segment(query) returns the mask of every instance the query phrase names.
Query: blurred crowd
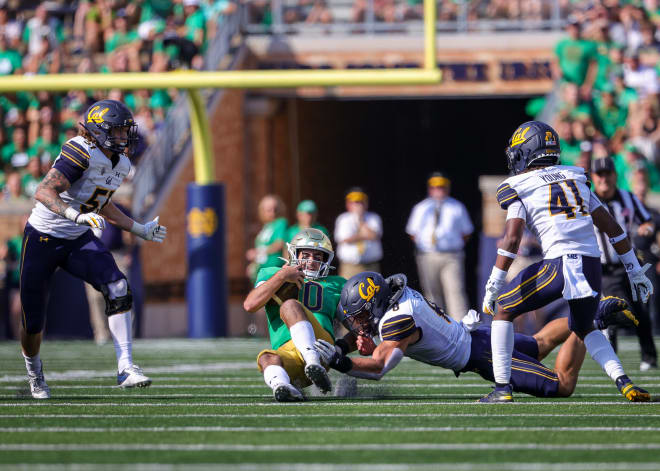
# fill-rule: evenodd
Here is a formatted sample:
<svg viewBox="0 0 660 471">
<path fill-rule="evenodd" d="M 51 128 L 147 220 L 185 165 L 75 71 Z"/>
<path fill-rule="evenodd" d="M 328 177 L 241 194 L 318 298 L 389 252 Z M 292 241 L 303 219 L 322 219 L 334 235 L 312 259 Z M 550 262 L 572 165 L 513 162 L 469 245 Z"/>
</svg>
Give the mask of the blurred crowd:
<svg viewBox="0 0 660 471">
<path fill-rule="evenodd" d="M 573 10 L 566 28 L 567 36 L 558 43 L 555 49 L 557 60 L 553 70 L 559 87 L 557 111 L 553 125 L 561 137 L 562 163 L 581 165 L 588 170 L 591 160 L 608 156 L 613 158 L 618 178 L 618 187 L 632 191 L 643 201 L 647 192 L 660 192 L 660 126 L 659 76 L 660 70 L 660 3 L 656 0 L 621 2 L 603 0 L 594 2 L 582 2 L 586 6 Z"/>
<path fill-rule="evenodd" d="M 440 0 L 436 2 L 438 21 L 451 22 L 463 17 L 468 21 L 487 20 L 519 20 L 532 22 L 551 19 L 556 12 L 563 19 L 570 13 L 577 2 L 573 0 L 472 0 L 466 1 Z M 296 0 L 283 3 L 282 22 L 287 24 L 302 23 L 313 24 L 318 23 L 323 24 L 344 22 L 359 23 L 366 21 L 370 2 L 366 0 Z M 395 23 L 413 20 L 421 20 L 423 16 L 423 0 L 373 0 L 374 21 L 386 23 Z M 255 0 L 250 2 L 250 21 L 268 26 L 273 22 L 272 4 L 271 0 Z"/>
<path fill-rule="evenodd" d="M 0 75 L 27 75 L 68 72 L 84 73 L 159 72 L 182 69 L 202 69 L 204 51 L 224 18 L 237 10 L 232 0 L 81 0 L 77 2 L 55 1 L 43 2 L 8 0 L 0 0 Z M 177 97 L 177 90 L 138 90 L 127 92 L 116 89 L 111 91 L 73 90 L 66 93 L 30 92 L 3 93 L 0 98 L 0 200 L 10 203 L 29 199 L 57 156 L 62 142 L 76 135 L 81 116 L 92 102 L 105 98 L 123 101 L 132 110 L 142 138 L 132 157 L 135 162 L 154 136 L 153 132 L 162 124 L 168 109 Z"/>
</svg>

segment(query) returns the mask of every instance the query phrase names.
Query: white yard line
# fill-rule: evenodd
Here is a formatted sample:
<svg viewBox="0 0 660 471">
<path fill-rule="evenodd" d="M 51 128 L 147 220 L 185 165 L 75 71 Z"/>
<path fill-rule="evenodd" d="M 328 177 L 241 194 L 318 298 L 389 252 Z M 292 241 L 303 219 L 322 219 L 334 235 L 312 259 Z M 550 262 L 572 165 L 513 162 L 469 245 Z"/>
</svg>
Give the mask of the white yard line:
<svg viewBox="0 0 660 471">
<path fill-rule="evenodd" d="M 278 418 L 299 419 L 308 417 L 313 418 L 377 418 L 381 417 L 392 418 L 418 418 L 422 417 L 433 418 L 442 418 L 446 417 L 459 418 L 510 418 L 515 417 L 528 418 L 533 417 L 560 418 L 572 421 L 577 417 L 610 418 L 658 418 L 660 414 L 645 414 L 635 413 L 605 414 L 591 413 L 579 414 L 572 411 L 571 415 L 563 414 L 528 413 L 503 414 L 449 413 L 440 412 L 436 413 L 326 413 L 316 413 L 312 411 L 305 411 L 304 417 L 295 413 L 279 414 L 266 413 L 260 414 L 201 413 L 171 414 L 59 414 L 55 413 L 49 414 L 1 414 L 0 418 L 51 419 L 120 419 L 143 418 L 170 418 L 174 419 L 185 418 L 256 418 L 263 419 Z"/>
<path fill-rule="evenodd" d="M 342 444 L 280 444 L 262 445 L 240 444 L 165 444 L 161 443 L 145 444 L 128 443 L 124 444 L 70 444 L 66 443 L 38 444 L 0 444 L 0 451 L 37 451 L 41 452 L 50 451 L 131 451 L 236 451 L 259 452 L 288 451 L 377 451 L 381 453 L 396 451 L 421 451 L 425 450 L 446 451 L 472 450 L 511 451 L 515 450 L 552 451 L 599 451 L 622 450 L 660 450 L 660 443 L 599 443 L 565 444 L 496 443 L 459 443 L 455 444 L 439 443 L 392 443 L 388 444 L 378 443 Z"/>
<path fill-rule="evenodd" d="M 334 406 L 345 407 L 349 406 L 368 407 L 414 407 L 428 405 L 444 406 L 449 405 L 487 407 L 512 407 L 530 405 L 541 405 L 555 407 L 564 405 L 568 406 L 579 405 L 616 405 L 630 407 L 659 407 L 660 403 L 630 403 L 622 399 L 618 401 L 561 401 L 550 399 L 546 401 L 523 401 L 506 404 L 485 404 L 469 401 L 400 401 L 396 402 L 388 401 L 379 402 L 383 397 L 370 397 L 366 396 L 364 401 L 356 402 L 338 400 L 334 401 L 325 400 L 283 404 L 275 402 L 226 402 L 222 403 L 204 402 L 179 402 L 175 403 L 161 402 L 134 402 L 106 403 L 69 402 L 24 400 L 14 403 L 0 403 L 0 407 L 69 407 L 73 406 L 80 407 L 285 407 L 289 408 L 298 407 L 308 408 L 313 407 L 330 407 Z M 374 399 L 378 400 L 369 402 Z"/>
<path fill-rule="evenodd" d="M 183 465 L 176 465 L 160 463 L 130 463 L 130 469 L 138 471 L 202 470 L 259 471 L 393 471 L 551 471 L 628 471 L 632 469 L 643 471 L 657 471 L 660 467 L 660 462 L 623 462 L 619 463 L 605 462 L 564 462 L 560 463 L 516 462 L 495 463 L 469 462 L 455 463 L 404 464 L 364 463 L 227 463 L 201 464 L 187 463 Z M 113 471 L 122 466 L 118 464 L 80 463 L 78 464 L 44 464 L 12 465 L 12 469 L 20 471 L 57 471 L 62 470 L 73 471 L 93 469 L 97 471 Z"/>
<path fill-rule="evenodd" d="M 660 427 L 646 427 L 642 426 L 618 427 L 578 426 L 574 427 L 560 426 L 542 426 L 534 427 L 522 426 L 518 427 L 504 426 L 483 427 L 461 426 L 433 427 L 304 427 L 297 426 L 281 427 L 242 426 L 235 427 L 229 426 L 189 426 L 133 427 L 58 427 L 0 427 L 0 433 L 76 433 L 151 432 L 254 432 L 313 432 L 339 432 L 343 433 L 362 432 L 660 432 Z"/>
</svg>

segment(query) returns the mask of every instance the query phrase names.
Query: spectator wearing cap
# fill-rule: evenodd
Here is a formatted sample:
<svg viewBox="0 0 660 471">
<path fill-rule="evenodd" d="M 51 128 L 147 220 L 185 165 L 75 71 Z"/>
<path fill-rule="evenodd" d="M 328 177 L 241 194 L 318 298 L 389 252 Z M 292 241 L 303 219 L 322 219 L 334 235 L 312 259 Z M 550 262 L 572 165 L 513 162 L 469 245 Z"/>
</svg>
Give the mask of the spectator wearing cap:
<svg viewBox="0 0 660 471">
<path fill-rule="evenodd" d="M 648 308 L 644 303 L 632 301 L 632 293 L 625 267 L 620 261 L 606 233 L 594 229 L 596 233 L 601 254 L 601 261 L 603 274 L 602 281 L 602 296 L 617 296 L 623 298 L 630 304 L 639 322 L 636 328 L 641 350 L 641 360 L 640 369 L 644 371 L 653 367 L 657 368 L 657 354 L 652 335 L 652 328 Z M 650 214 L 635 195 L 628 191 L 618 188 L 616 184 L 617 176 L 613 160 L 609 156 L 593 160 L 591 172 L 595 193 L 616 221 L 630 236 L 634 236 L 633 229 L 633 224 L 637 224 L 639 228 L 635 232 L 638 236 L 651 237 L 655 228 Z M 611 326 L 606 333 L 615 349 L 617 345 L 616 336 L 616 326 Z"/>
<path fill-rule="evenodd" d="M 368 196 L 361 187 L 353 187 L 346 193 L 345 202 L 347 211 L 339 215 L 336 220 L 334 233 L 336 244 L 336 253 L 340 262 L 339 275 L 347 279 L 364 271 L 380 271 L 380 262 L 383 256 L 381 240 L 382 234 L 382 221 L 379 215 L 368 211 Z"/>
<path fill-rule="evenodd" d="M 464 246 L 474 229 L 465 205 L 450 196 L 450 180 L 440 172 L 433 172 L 427 180 L 428 197 L 414 206 L 405 229 L 416 245 L 416 259 L 420 283 L 425 297 L 442 308 L 458 321 L 467 313 L 468 305 L 465 291 L 464 268 Z"/>
<path fill-rule="evenodd" d="M 327 228 L 317 222 L 318 212 L 318 208 L 314 201 L 310 200 L 303 200 L 298 205 L 296 209 L 296 216 L 297 222 L 289 227 L 286 240 L 291 241 L 295 235 L 303 229 L 314 228 L 319 230 L 329 237 L 330 235 Z"/>
</svg>

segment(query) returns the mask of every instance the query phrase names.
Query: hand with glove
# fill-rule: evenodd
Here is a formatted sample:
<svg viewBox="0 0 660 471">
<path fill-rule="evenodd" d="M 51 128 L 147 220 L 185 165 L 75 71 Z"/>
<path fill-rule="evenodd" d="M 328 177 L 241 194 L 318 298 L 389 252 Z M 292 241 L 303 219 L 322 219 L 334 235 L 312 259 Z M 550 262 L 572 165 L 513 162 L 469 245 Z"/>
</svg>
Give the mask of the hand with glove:
<svg viewBox="0 0 660 471">
<path fill-rule="evenodd" d="M 643 303 L 646 303 L 654 291 L 653 285 L 645 273 L 652 265 L 648 263 L 641 267 L 637 267 L 632 270 L 627 272 L 631 288 L 633 301 L 639 301 Z"/>
<path fill-rule="evenodd" d="M 497 299 L 501 290 L 504 285 L 507 272 L 494 266 L 485 287 L 485 293 L 482 305 L 482 311 L 487 314 L 494 315 L 496 312 L 496 307 Z"/>
<path fill-rule="evenodd" d="M 350 358 L 346 357 L 342 348 L 338 345 L 334 345 L 322 339 L 317 339 L 313 345 L 319 354 L 322 362 L 326 364 L 329 367 L 339 371 L 345 373 L 353 367 Z"/>
<path fill-rule="evenodd" d="M 159 224 L 159 217 L 157 217 L 152 221 L 148 222 L 144 225 L 134 221 L 131 232 L 144 240 L 162 243 L 166 237 L 167 233 L 167 228 Z"/>
<path fill-rule="evenodd" d="M 64 216 L 68 219 L 79 225 L 86 225 L 93 228 L 102 230 L 106 227 L 105 219 L 100 215 L 93 212 L 86 213 L 82 213 L 78 211 L 71 207 L 69 207 L 64 211 Z"/>
</svg>

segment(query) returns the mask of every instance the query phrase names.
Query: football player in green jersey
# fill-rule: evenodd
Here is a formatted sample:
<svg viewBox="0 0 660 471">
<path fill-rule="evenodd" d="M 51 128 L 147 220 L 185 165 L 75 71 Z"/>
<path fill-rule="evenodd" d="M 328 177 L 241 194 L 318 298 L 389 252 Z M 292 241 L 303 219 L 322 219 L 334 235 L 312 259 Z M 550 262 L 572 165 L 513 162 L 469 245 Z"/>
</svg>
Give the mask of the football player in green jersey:
<svg viewBox="0 0 660 471">
<path fill-rule="evenodd" d="M 255 287 L 248 295 L 244 302 L 244 308 L 249 312 L 255 312 L 265 305 L 272 348 L 261 351 L 257 357 L 258 368 L 264 375 L 265 382 L 272 388 L 275 399 L 280 402 L 298 401 L 305 399 L 299 390 L 313 383 L 324 393 L 331 391 L 331 383 L 325 366 L 321 365 L 319 355 L 313 345 L 317 338 L 335 344 L 333 322 L 345 279 L 338 276 L 328 276 L 334 253 L 330 239 L 318 229 L 309 228 L 301 231 L 288 243 L 289 263 L 281 267 L 265 267 L 258 272 Z M 352 333 L 336 342 L 336 347 L 344 352 L 355 350 L 355 338 Z"/>
</svg>

